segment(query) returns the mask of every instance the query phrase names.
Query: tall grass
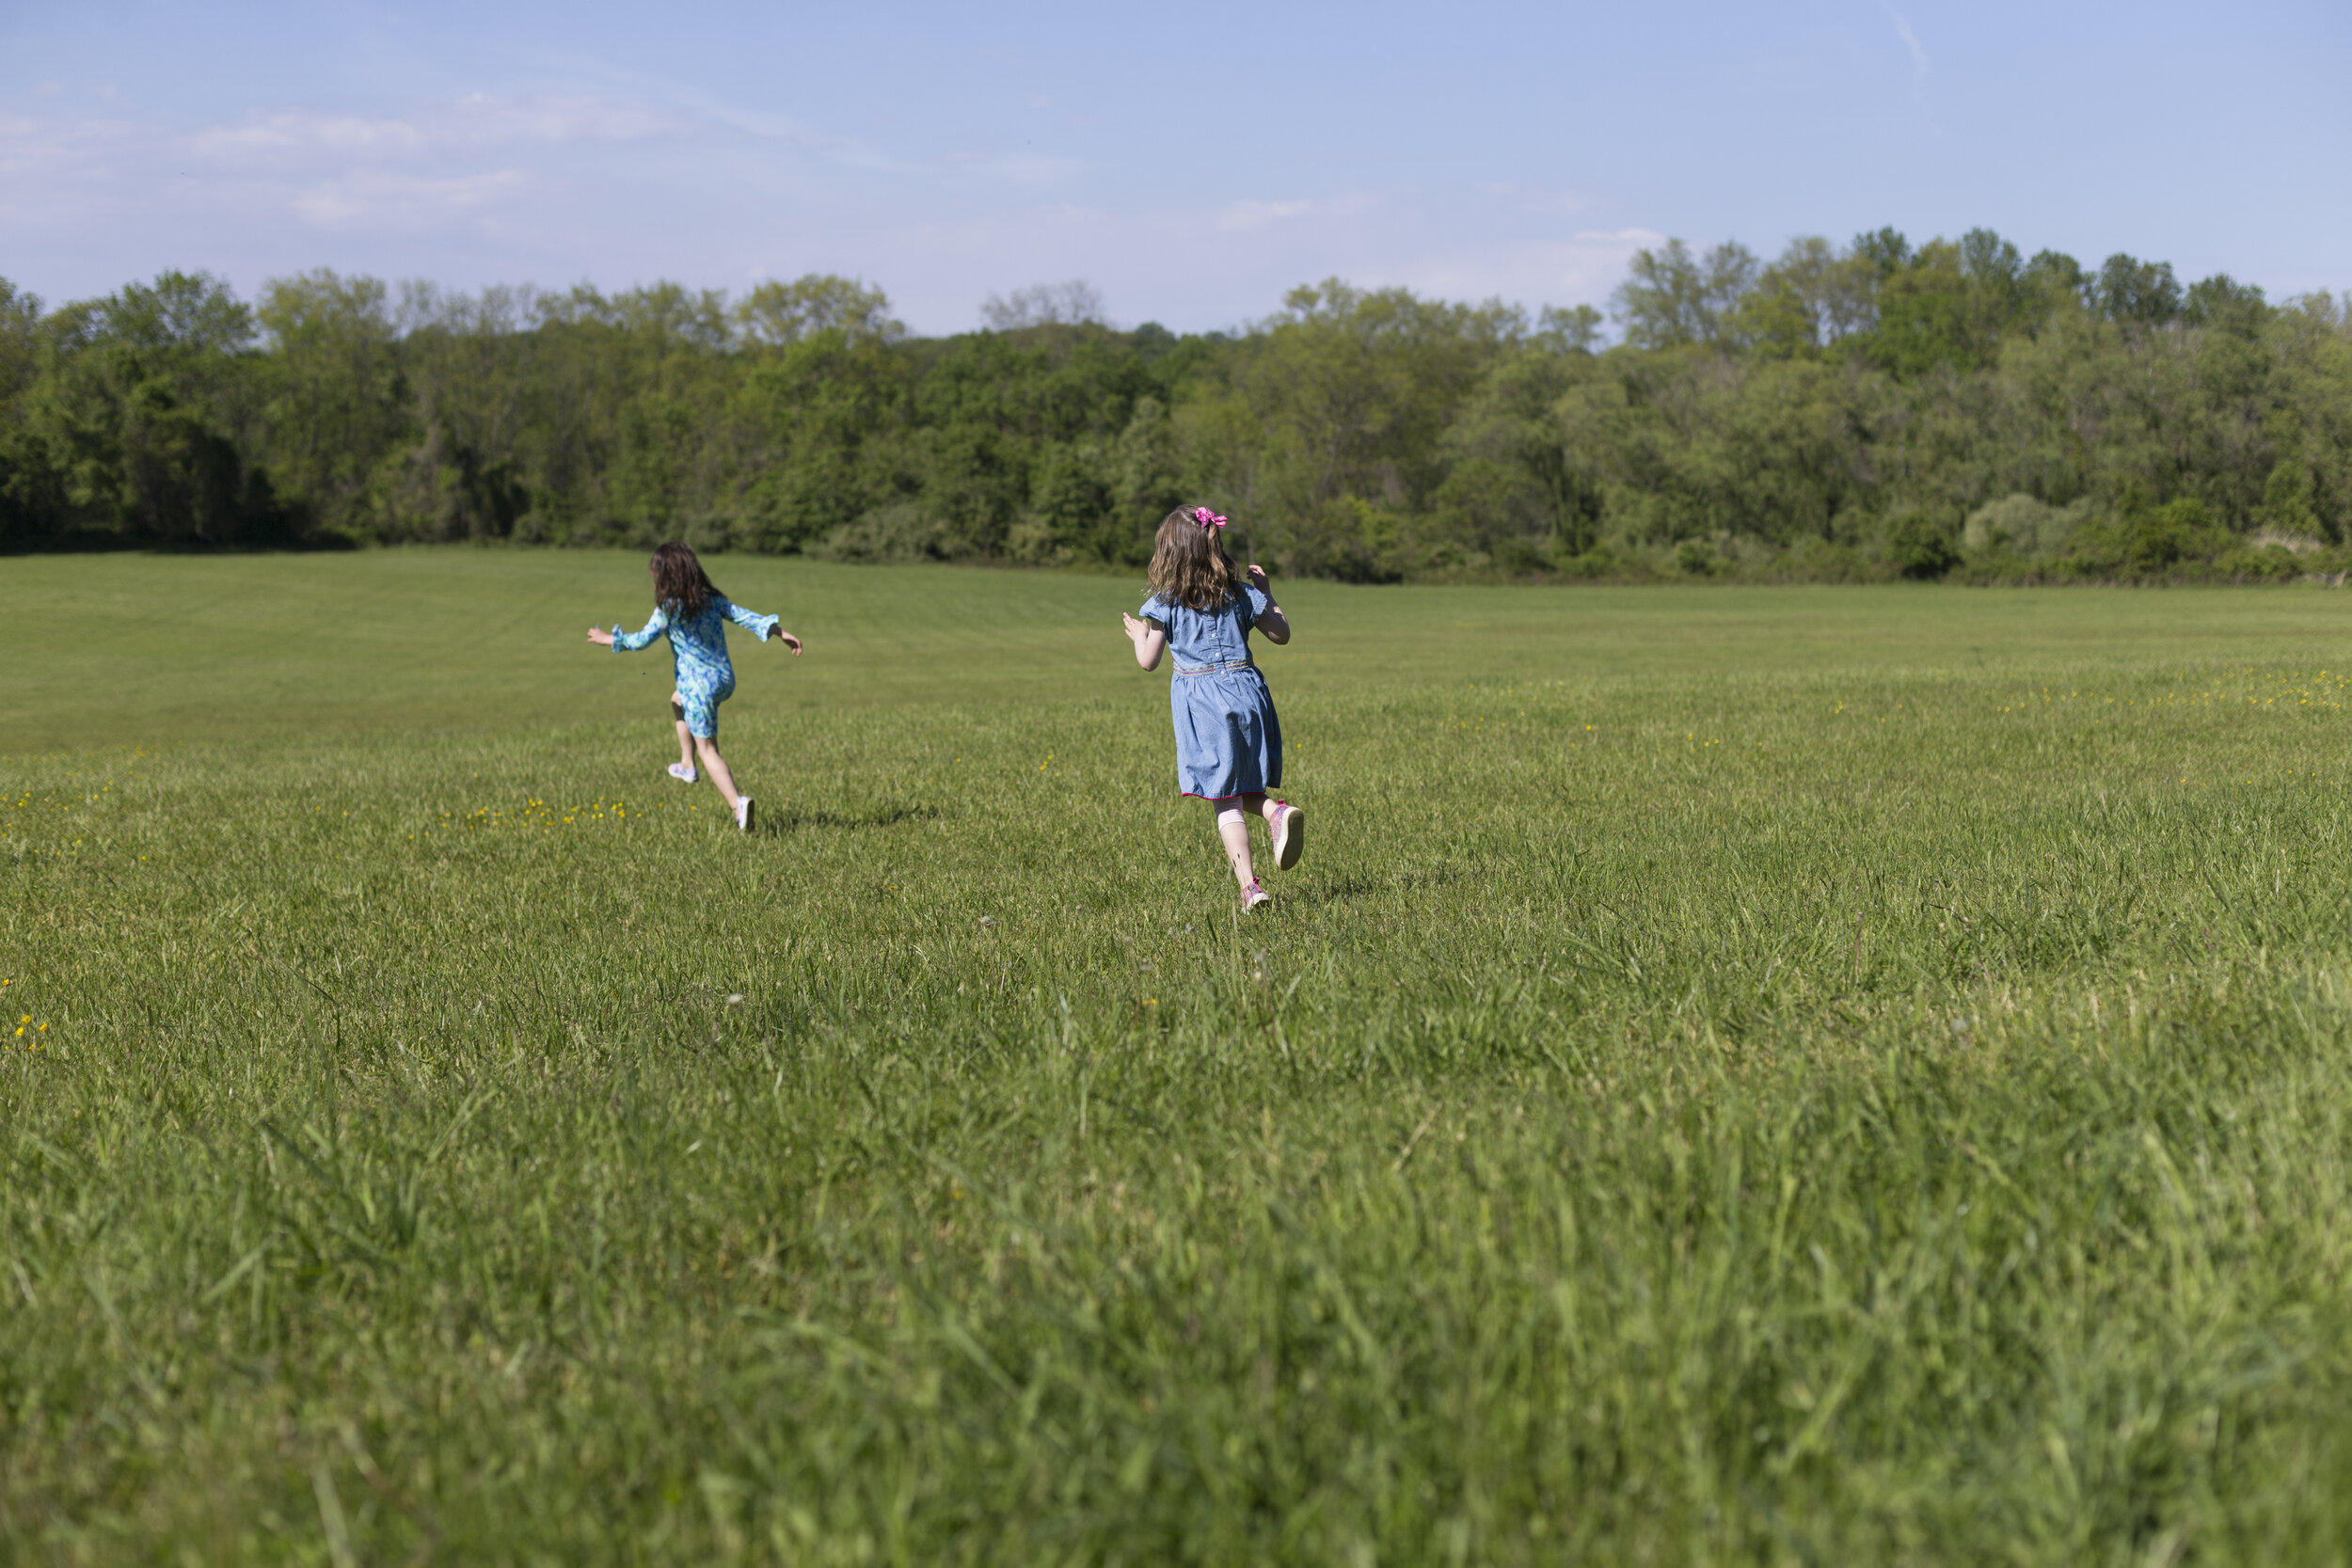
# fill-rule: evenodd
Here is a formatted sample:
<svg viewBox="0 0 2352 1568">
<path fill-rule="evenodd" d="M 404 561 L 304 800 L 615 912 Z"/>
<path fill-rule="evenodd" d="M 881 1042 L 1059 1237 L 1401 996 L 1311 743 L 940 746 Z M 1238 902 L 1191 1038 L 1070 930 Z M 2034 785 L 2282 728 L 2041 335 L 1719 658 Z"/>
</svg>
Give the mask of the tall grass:
<svg viewBox="0 0 2352 1568">
<path fill-rule="evenodd" d="M 659 665 L 530 643 L 485 606 L 524 602 L 565 638 L 637 585 L 635 560 L 444 554 L 249 564 L 324 599 L 399 581 L 416 637 L 352 649 L 351 615 L 281 626 L 276 648 L 32 645 L 0 680 L 0 711 L 56 749 L 0 760 L 1 996 L 0 1168 L 0 1556 L 26 1561 L 2336 1561 L 2352 1537 L 2352 942 L 2341 818 L 2346 676 L 2329 671 L 2327 594 L 1292 593 L 1299 642 L 1267 654 L 1313 853 L 1244 922 L 1200 808 L 1171 800 L 1163 690 L 1119 666 L 1116 581 L 965 573 L 780 574 L 771 584 L 814 651 L 796 667 L 749 650 L 723 738 L 767 824 L 744 842 L 708 792 L 663 780 Z M 178 562 L 82 564 L 70 590 L 151 628 Z M 147 683 L 121 714 L 63 676 L 109 658 Z M 471 627 L 519 674 L 445 656 Z"/>
</svg>

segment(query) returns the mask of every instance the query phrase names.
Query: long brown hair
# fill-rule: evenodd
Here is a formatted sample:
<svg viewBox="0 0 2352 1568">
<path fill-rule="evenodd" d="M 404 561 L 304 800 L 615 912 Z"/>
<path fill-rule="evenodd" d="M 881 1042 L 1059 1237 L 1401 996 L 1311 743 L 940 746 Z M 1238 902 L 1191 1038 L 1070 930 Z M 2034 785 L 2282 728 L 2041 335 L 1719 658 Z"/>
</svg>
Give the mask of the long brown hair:
<svg viewBox="0 0 2352 1568">
<path fill-rule="evenodd" d="M 1222 609 L 1233 598 L 1239 573 L 1223 546 L 1220 527 L 1202 527 L 1193 508 L 1180 508 L 1167 515 L 1158 528 L 1153 554 L 1148 572 L 1148 586 L 1160 598 L 1201 612 Z"/>
<path fill-rule="evenodd" d="M 681 541 L 670 541 L 658 546 L 650 560 L 657 608 L 677 607 L 674 612 L 684 620 L 697 615 L 714 599 L 723 597 L 703 569 L 693 550 Z"/>
</svg>

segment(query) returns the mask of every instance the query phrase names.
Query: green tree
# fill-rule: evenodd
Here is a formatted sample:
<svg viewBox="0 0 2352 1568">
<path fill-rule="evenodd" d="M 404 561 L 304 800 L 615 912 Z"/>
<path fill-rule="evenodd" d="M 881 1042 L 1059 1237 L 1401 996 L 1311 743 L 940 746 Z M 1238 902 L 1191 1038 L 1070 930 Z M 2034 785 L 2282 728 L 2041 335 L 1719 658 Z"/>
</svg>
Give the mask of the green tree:
<svg viewBox="0 0 2352 1568">
<path fill-rule="evenodd" d="M 1775 357 L 1804 356 L 1834 348 L 1875 324 L 1879 268 L 1868 257 L 1856 252 L 1841 254 L 1826 240 L 1814 235 L 1795 239 L 1758 277 L 1756 287 L 1740 302 L 1734 334 L 1740 340 Z"/>
<path fill-rule="evenodd" d="M 1932 240 L 1883 276 L 1877 293 L 1878 322 L 1868 346 L 1871 358 L 1899 375 L 1917 376 L 1938 369 L 1970 371 L 1991 361 L 2006 331 L 2019 324 L 2030 297 L 2024 281 L 2024 266 L 2013 245 L 1986 230 L 1975 230 L 1959 243 Z"/>
<path fill-rule="evenodd" d="M 42 313 L 40 298 L 0 277 L 0 545 L 23 544 L 53 531 L 65 511 L 62 484 L 46 452 L 29 432 L 27 402 L 42 366 Z"/>
<path fill-rule="evenodd" d="M 1884 280 L 1912 261 L 1911 246 L 1906 237 L 1890 227 L 1857 235 L 1851 246 L 1851 254 L 1866 262 Z"/>
<path fill-rule="evenodd" d="M 1670 239 L 1662 248 L 1638 250 L 1629 263 L 1629 277 L 1613 296 L 1613 308 L 1630 345 L 1649 350 L 1692 344 L 1728 346 L 1735 342 L 1740 301 L 1756 283 L 1760 268 L 1755 254 L 1735 241 L 1718 245 L 1700 257 L 1693 255 L 1680 239 Z"/>
<path fill-rule="evenodd" d="M 2090 288 L 2096 309 L 2109 320 L 2124 325 L 2155 326 L 2166 325 L 2180 315 L 2184 302 L 2182 292 L 2169 262 L 2142 261 L 2121 252 L 2106 258 Z"/>
<path fill-rule="evenodd" d="M 0 277 L 0 408 L 16 414 L 19 400 L 28 388 L 39 369 L 42 312 L 40 296 L 21 290 L 11 281 Z"/>
<path fill-rule="evenodd" d="M 40 367 L 24 404 L 24 442 L 57 477 L 64 510 L 54 525 L 126 535 L 148 543 L 243 544 L 283 542 L 294 531 L 262 472 L 244 455 L 257 425 L 248 347 L 254 337 L 253 314 L 225 284 L 205 275 L 166 272 L 151 285 L 129 285 L 105 300 L 67 307 L 45 320 Z"/>
<path fill-rule="evenodd" d="M 2200 280 L 2188 287 L 2182 303 L 2181 319 L 2189 326 L 2216 328 L 2247 337 L 2255 336 L 2273 314 L 2259 285 L 2241 284 L 2223 272 Z"/>
<path fill-rule="evenodd" d="M 755 287 L 729 314 L 736 331 L 748 342 L 773 347 L 787 347 L 821 332 L 837 331 L 850 342 L 869 338 L 891 343 L 906 336 L 905 326 L 889 315 L 889 302 L 882 290 L 830 274 L 810 274 L 791 282 L 769 281 Z"/>
<path fill-rule="evenodd" d="M 741 501 L 736 531 L 739 544 L 770 551 L 805 548 L 877 507 L 911 498 L 921 479 L 907 451 L 912 367 L 879 336 L 833 325 L 799 340 L 753 367 L 737 396 L 737 416 L 748 437 L 739 467 Z"/>
<path fill-rule="evenodd" d="M 1556 353 L 1592 354 L 1599 347 L 1604 317 L 1599 310 L 1587 303 L 1570 308 L 1546 307 L 1540 311 L 1533 342 L 1534 346 Z"/>
<path fill-rule="evenodd" d="M 1134 562 L 1148 559 L 1157 525 L 1166 515 L 1184 502 L 1184 454 L 1175 424 L 1166 404 L 1157 396 L 1147 394 L 1136 400 L 1131 418 L 1118 438 L 1115 455 L 1115 518 L 1111 536 L 1105 541 L 1103 559 Z"/>
<path fill-rule="evenodd" d="M 280 495 L 305 508 L 324 526 L 358 534 L 368 530 L 377 507 L 370 489 L 384 462 L 410 436 L 411 405 L 386 285 L 371 277 L 345 277 L 324 269 L 265 284 L 255 316 L 268 345 L 264 387 L 268 467 Z"/>
<path fill-rule="evenodd" d="M 1607 373 L 1589 354 L 1556 349 L 1542 339 L 1527 349 L 1500 356 L 1451 422 L 1443 439 L 1448 469 L 1431 499 L 1439 534 L 1470 554 L 1521 572 L 1585 553 L 1597 540 L 1604 498 L 1597 471 L 1572 455 L 1558 412 L 1563 398 Z"/>
<path fill-rule="evenodd" d="M 1397 516 L 1419 511 L 1444 477 L 1438 437 L 1486 366 L 1528 335 L 1524 315 L 1495 301 L 1475 307 L 1423 300 L 1405 290 L 1358 291 L 1335 279 L 1292 291 L 1284 311 L 1238 346 L 1228 372 L 1230 387 L 1247 410 L 1257 451 L 1249 473 L 1257 519 L 1288 566 L 1360 578 L 1395 577 L 1410 564 L 1395 552 L 1411 542 Z M 1366 519 L 1387 543 L 1375 544 L 1360 531 Z"/>
<path fill-rule="evenodd" d="M 869 560 L 944 555 L 1134 564 L 1168 507 L 1190 499 L 1231 513 L 1252 548 L 1292 569 L 1374 579 L 1480 571 L 1753 569 L 1879 576 L 1912 568 L 1918 528 L 1974 549 L 2006 572 L 2275 574 L 2302 558 L 2207 546 L 2259 529 L 2342 543 L 2352 521 L 2352 322 L 2331 295 L 2273 303 L 2223 275 L 2182 290 L 2167 265 L 2116 256 L 2097 273 L 1981 230 L 1920 245 L 1883 229 L 1841 247 L 1796 239 L 1767 266 L 1734 243 L 1697 255 L 1677 241 L 1642 253 L 1613 302 L 1625 341 L 1598 354 L 1599 311 L 1453 303 L 1329 280 L 1292 292 L 1277 314 L 1232 334 L 1108 328 L 1094 299 L 1055 290 L 1002 301 L 993 329 L 926 341 L 904 335 L 880 289 L 827 275 L 763 285 L 739 299 L 663 282 L 620 292 L 491 287 L 465 293 L 319 272 L 271 281 L 251 311 L 215 280 L 179 273 L 52 310 L 0 283 L 0 539 L 189 545 L 281 543 L 311 528 L 373 540 L 501 537 L 551 544 L 656 538 Z M 2147 519 L 2193 501 L 2195 549 L 2170 557 Z"/>
</svg>

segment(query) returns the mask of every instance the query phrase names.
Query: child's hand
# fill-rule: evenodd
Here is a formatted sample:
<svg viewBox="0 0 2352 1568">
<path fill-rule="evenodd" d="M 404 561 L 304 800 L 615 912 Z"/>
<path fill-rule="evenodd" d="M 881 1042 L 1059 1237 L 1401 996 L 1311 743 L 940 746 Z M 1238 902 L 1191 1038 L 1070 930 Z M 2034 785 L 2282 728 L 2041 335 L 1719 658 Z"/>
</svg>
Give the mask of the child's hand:
<svg viewBox="0 0 2352 1568">
<path fill-rule="evenodd" d="M 1166 640 L 1145 622 L 1122 611 L 1121 617 L 1123 627 L 1130 639 L 1138 667 L 1146 671 L 1154 670 L 1166 646 Z"/>
<path fill-rule="evenodd" d="M 601 627 L 593 626 L 587 631 L 587 638 L 590 642 L 601 646 L 610 646 L 613 642 L 611 632 Z"/>
<path fill-rule="evenodd" d="M 1251 562 L 1246 569 L 1246 575 L 1250 585 L 1257 589 L 1262 593 L 1270 593 L 1268 575 L 1259 563 Z"/>
<path fill-rule="evenodd" d="M 787 646 L 795 657 L 799 657 L 803 651 L 803 641 L 793 634 L 777 627 L 771 634 L 772 639 Z"/>
</svg>

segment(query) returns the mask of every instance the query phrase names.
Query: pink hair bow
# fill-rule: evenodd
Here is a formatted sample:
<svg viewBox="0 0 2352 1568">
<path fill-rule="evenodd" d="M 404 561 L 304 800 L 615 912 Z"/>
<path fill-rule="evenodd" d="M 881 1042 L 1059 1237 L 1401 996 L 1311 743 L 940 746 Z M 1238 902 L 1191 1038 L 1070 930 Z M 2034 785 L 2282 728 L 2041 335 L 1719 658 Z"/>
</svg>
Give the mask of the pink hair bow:
<svg viewBox="0 0 2352 1568">
<path fill-rule="evenodd" d="M 1204 507 L 1195 507 L 1193 514 L 1195 519 L 1204 531 L 1225 527 L 1228 521 L 1227 517 L 1214 514 Z"/>
</svg>

